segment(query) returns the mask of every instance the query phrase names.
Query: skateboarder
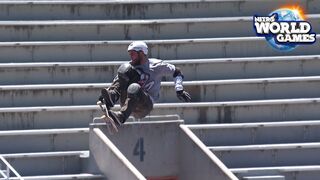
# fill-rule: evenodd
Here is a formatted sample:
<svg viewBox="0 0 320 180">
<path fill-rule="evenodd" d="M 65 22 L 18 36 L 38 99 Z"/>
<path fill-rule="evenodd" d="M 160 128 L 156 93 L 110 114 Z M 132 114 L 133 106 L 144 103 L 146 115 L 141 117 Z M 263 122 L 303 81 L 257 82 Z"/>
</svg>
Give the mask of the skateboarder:
<svg viewBox="0 0 320 180">
<path fill-rule="evenodd" d="M 188 92 L 184 91 L 182 83 L 184 77 L 180 69 L 171 64 L 162 61 L 158 59 L 148 58 L 148 47 L 146 43 L 142 41 L 133 41 L 128 47 L 128 52 L 131 58 L 131 62 L 124 63 L 118 68 L 116 77 L 115 77 L 111 86 L 101 90 L 101 95 L 98 99 L 102 102 L 105 102 L 110 116 L 117 125 L 120 125 L 125 122 L 130 115 L 134 116 L 136 118 L 142 118 L 149 114 L 153 108 L 153 104 L 158 101 L 161 81 L 163 76 L 171 75 L 174 79 L 175 88 L 177 96 L 180 100 L 187 102 L 191 101 L 191 97 Z M 121 108 L 120 111 L 116 111 L 110 110 L 119 99 Z"/>
</svg>

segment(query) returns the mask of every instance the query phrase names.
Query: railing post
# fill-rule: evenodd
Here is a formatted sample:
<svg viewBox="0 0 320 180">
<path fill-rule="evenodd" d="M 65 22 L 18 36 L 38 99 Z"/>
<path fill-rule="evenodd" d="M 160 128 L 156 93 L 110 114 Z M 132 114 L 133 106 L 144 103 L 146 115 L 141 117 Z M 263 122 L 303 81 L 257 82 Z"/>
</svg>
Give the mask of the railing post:
<svg viewBox="0 0 320 180">
<path fill-rule="evenodd" d="M 3 176 L 7 176 L 3 178 L 10 180 L 8 179 L 10 179 L 10 171 L 12 171 L 14 175 L 18 178 L 20 179 L 18 180 L 24 180 L 20 175 L 10 164 L 4 157 L 0 155 L 0 159 L 2 162 L 6 167 L 5 174 L 1 169 L 0 167 L 1 175 Z M 2 167 L 1 163 L 0 166 L 1 167 Z"/>
<path fill-rule="evenodd" d="M 10 177 L 10 171 L 9 166 L 7 166 L 6 171 L 6 175 L 9 180 Z"/>
</svg>

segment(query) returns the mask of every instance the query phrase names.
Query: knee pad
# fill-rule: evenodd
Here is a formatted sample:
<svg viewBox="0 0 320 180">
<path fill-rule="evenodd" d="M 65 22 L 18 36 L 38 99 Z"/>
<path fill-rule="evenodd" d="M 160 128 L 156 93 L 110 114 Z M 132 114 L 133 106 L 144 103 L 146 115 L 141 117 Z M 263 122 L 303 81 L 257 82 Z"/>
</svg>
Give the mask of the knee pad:
<svg viewBox="0 0 320 180">
<path fill-rule="evenodd" d="M 125 63 L 123 64 L 119 67 L 117 71 L 118 77 L 123 79 L 128 82 L 133 83 L 135 83 L 139 81 L 140 79 L 140 72 L 136 69 L 130 64 L 129 63 Z"/>
<path fill-rule="evenodd" d="M 133 84 L 130 84 L 127 90 L 128 97 L 135 98 L 139 98 L 142 94 L 142 92 L 143 94 L 142 89 L 140 85 L 136 83 L 131 83 Z"/>
</svg>

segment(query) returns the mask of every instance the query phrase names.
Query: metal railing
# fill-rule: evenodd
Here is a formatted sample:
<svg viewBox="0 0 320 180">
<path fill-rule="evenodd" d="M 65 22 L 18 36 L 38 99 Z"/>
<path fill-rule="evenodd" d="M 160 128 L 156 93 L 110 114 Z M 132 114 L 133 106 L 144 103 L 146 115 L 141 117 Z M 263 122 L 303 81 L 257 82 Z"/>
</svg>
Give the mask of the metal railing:
<svg viewBox="0 0 320 180">
<path fill-rule="evenodd" d="M 10 177 L 11 171 L 17 178 L 14 179 L 24 180 L 20 175 L 10 164 L 4 157 L 0 155 L 0 180 L 10 180 Z M 4 168 L 4 169 L 1 168 L 5 167 Z"/>
</svg>

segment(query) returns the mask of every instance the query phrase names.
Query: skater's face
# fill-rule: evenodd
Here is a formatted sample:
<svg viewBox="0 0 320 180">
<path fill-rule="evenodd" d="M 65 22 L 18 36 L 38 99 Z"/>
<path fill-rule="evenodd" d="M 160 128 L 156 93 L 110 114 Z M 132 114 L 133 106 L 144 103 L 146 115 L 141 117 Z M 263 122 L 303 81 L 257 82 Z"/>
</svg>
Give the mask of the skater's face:
<svg viewBox="0 0 320 180">
<path fill-rule="evenodd" d="M 141 60 L 142 56 L 141 52 L 133 51 L 135 50 L 131 50 L 130 49 L 129 54 L 131 58 L 131 64 L 134 65 L 139 65 Z"/>
</svg>

